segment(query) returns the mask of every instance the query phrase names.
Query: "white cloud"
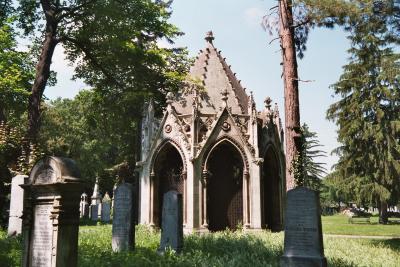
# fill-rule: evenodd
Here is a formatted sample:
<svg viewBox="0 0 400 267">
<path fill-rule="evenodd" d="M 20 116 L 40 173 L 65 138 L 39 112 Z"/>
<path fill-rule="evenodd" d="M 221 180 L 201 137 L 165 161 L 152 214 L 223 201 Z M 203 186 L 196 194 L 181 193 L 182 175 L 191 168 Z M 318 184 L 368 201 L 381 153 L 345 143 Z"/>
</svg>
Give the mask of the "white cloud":
<svg viewBox="0 0 400 267">
<path fill-rule="evenodd" d="M 248 25 L 253 27 L 256 26 L 260 26 L 262 21 L 262 19 L 265 14 L 265 10 L 255 7 L 250 7 L 252 8 L 247 8 L 244 12 L 244 17 L 245 21 Z"/>
</svg>

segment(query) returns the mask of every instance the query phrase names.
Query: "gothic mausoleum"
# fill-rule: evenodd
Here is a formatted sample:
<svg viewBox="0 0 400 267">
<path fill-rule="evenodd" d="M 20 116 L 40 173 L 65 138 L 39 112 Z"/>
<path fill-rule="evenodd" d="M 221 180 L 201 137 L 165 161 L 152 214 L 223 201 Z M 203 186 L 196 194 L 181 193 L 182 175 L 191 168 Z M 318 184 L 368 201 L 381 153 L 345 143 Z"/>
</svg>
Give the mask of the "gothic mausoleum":
<svg viewBox="0 0 400 267">
<path fill-rule="evenodd" d="M 191 68 L 189 77 L 185 87 L 177 94 L 168 93 L 166 110 L 161 118 L 155 117 L 154 104 L 150 102 L 145 109 L 142 122 L 142 134 L 141 161 L 137 163 L 139 174 L 139 223 L 160 228 L 163 194 L 173 189 L 183 194 L 183 223 L 185 232 L 215 231 L 242 227 L 246 229 L 259 229 L 266 228 L 276 231 L 282 229 L 283 219 L 283 197 L 285 193 L 285 171 L 283 145 L 283 131 L 277 105 L 271 108 L 271 100 L 268 96 L 265 101 L 265 108 L 261 111 L 257 111 L 252 94 L 248 94 L 225 59 L 213 44 L 214 36 L 208 31 L 206 38 L 206 47 L 200 52 Z"/>
</svg>

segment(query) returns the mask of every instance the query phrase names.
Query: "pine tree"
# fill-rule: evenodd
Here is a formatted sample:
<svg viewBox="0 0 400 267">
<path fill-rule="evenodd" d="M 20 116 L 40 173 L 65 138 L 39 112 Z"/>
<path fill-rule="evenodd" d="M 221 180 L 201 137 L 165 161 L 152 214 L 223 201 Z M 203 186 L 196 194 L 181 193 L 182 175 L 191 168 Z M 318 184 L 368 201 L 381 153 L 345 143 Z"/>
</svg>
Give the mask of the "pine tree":
<svg viewBox="0 0 400 267">
<path fill-rule="evenodd" d="M 400 55 L 395 53 L 392 46 L 397 40 L 390 23 L 391 15 L 384 10 L 373 5 L 361 6 L 364 15 L 360 16 L 349 25 L 351 48 L 347 51 L 350 55 L 349 62 L 344 68 L 344 72 L 337 83 L 332 86 L 336 94 L 342 99 L 331 105 L 328 111 L 328 118 L 335 121 L 339 128 L 338 133 L 338 141 L 343 145 L 336 150 L 340 158 L 337 168 L 347 179 L 351 178 L 351 183 L 347 183 L 362 202 L 379 203 L 381 224 L 387 222 L 386 210 L 388 201 L 400 194 L 400 147 L 399 143 L 400 133 Z"/>
<path fill-rule="evenodd" d="M 304 175 L 305 179 L 304 182 L 304 186 L 319 191 L 321 187 L 321 180 L 326 173 L 325 163 L 319 162 L 318 163 L 317 158 L 326 157 L 326 152 L 320 149 L 322 146 L 319 141 L 317 133 L 310 131 L 308 125 L 304 123 L 302 126 L 303 147 L 302 150 L 302 162 L 304 171 Z"/>
</svg>

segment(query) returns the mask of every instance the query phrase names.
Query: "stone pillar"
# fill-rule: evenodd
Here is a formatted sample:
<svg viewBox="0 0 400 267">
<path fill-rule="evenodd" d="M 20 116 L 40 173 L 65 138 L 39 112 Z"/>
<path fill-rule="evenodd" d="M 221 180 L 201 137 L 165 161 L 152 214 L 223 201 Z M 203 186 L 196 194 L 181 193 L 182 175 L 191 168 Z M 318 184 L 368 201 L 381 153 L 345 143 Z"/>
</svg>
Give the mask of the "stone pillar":
<svg viewBox="0 0 400 267">
<path fill-rule="evenodd" d="M 250 207 L 249 188 L 249 174 L 247 170 L 244 170 L 243 175 L 243 222 L 244 220 L 243 224 L 245 228 L 250 228 Z"/>
<path fill-rule="evenodd" d="M 150 188 L 149 201 L 150 208 L 149 210 L 150 214 L 149 215 L 149 223 L 150 227 L 155 227 L 154 216 L 154 207 L 155 209 L 154 196 L 155 178 L 155 174 L 153 170 L 150 175 L 150 183 L 149 190 Z"/>
<path fill-rule="evenodd" d="M 255 229 L 261 229 L 261 220 L 262 216 L 261 209 L 262 205 L 261 204 L 261 187 L 260 178 L 261 170 L 260 161 L 250 163 L 250 168 L 249 173 L 250 171 L 249 184 L 249 192 L 251 192 L 249 197 L 250 201 L 250 220 L 251 224 L 250 228 Z"/>
<path fill-rule="evenodd" d="M 183 227 L 187 226 L 186 225 L 187 219 L 187 173 L 185 170 L 182 174 L 182 178 L 184 182 L 183 193 Z"/>
<path fill-rule="evenodd" d="M 21 234 L 22 228 L 22 221 L 21 217 L 23 212 L 23 208 L 24 190 L 19 186 L 26 183 L 29 177 L 25 175 L 18 175 L 12 178 L 11 187 L 11 194 L 9 214 L 8 235 L 11 236 Z"/>
<path fill-rule="evenodd" d="M 25 192 L 24 202 L 25 208 L 23 214 L 23 242 L 22 267 L 62 267 L 77 266 L 77 255 L 79 223 L 79 206 L 81 193 L 83 192 L 84 185 L 79 178 L 80 173 L 74 161 L 66 158 L 52 157 L 46 157 L 36 163 L 30 175 L 28 183 L 22 186 Z"/>
<path fill-rule="evenodd" d="M 201 198 L 202 206 L 201 204 L 202 210 L 202 215 L 201 228 L 203 229 L 207 229 L 208 231 L 208 223 L 207 204 L 207 190 L 208 176 L 208 172 L 207 170 L 203 170 L 202 177 L 202 194 Z"/>
</svg>

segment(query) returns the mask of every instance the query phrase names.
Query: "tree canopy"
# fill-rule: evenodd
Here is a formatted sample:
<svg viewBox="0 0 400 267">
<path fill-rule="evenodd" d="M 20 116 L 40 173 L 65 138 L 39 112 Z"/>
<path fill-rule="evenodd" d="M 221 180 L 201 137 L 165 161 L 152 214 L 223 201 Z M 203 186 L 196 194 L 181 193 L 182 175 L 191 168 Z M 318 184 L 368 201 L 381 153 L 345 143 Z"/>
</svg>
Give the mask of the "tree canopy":
<svg viewBox="0 0 400 267">
<path fill-rule="evenodd" d="M 36 76 L 33 84 L 29 101 L 28 122 L 28 137 L 32 140 L 36 139 L 40 127 L 41 100 L 50 75 L 51 60 L 56 46 L 62 45 L 67 55 L 67 59 L 76 66 L 75 77 L 83 78 L 86 83 L 102 91 L 103 95 L 111 101 L 120 100 L 123 94 L 125 99 L 130 100 L 151 95 L 158 97 L 167 91 L 173 89 L 175 84 L 179 81 L 185 65 L 180 63 L 185 59 L 185 51 L 181 49 L 171 49 L 161 48 L 156 44 L 161 38 L 171 42 L 173 38 L 181 34 L 177 28 L 168 22 L 170 15 L 169 6 L 171 2 L 144 0 L 116 1 L 101 1 L 87 0 L 79 1 L 25 0 L 18 1 L 17 14 L 20 26 L 27 36 L 33 36 L 39 32 L 41 36 L 35 41 L 39 44 L 40 52 L 36 67 Z"/>
</svg>

